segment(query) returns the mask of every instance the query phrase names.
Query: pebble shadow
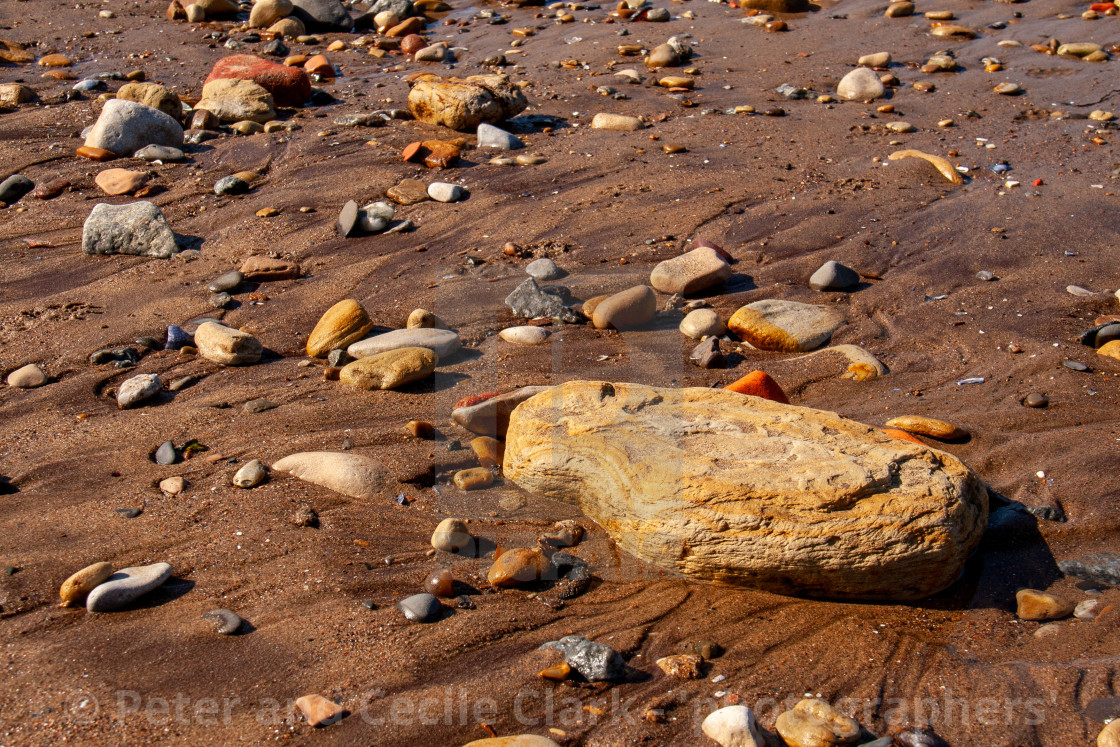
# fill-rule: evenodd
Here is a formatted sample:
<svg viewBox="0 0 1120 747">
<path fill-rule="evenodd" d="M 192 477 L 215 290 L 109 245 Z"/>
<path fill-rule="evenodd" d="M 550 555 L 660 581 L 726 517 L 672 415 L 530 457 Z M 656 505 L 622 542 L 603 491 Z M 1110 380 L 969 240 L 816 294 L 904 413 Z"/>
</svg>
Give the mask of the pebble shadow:
<svg viewBox="0 0 1120 747">
<path fill-rule="evenodd" d="M 176 600 L 190 592 L 195 586 L 195 582 L 188 579 L 181 579 L 173 576 L 156 589 L 141 597 L 134 603 L 122 608 L 122 610 L 138 610 L 155 608 Z"/>
</svg>

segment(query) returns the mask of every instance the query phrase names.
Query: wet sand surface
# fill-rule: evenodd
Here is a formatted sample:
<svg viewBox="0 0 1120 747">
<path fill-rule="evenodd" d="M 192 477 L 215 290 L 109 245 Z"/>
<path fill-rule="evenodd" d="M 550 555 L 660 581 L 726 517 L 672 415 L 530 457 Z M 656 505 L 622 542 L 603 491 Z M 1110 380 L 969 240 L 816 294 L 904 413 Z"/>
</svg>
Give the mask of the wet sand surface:
<svg viewBox="0 0 1120 747">
<path fill-rule="evenodd" d="M 1096 621 L 1063 620 L 1044 638 L 1014 614 L 1016 588 L 1044 588 L 1077 602 L 1087 596 L 1055 563 L 1117 547 L 1117 362 L 1079 344 L 1077 334 L 1117 308 L 1114 130 L 1082 116 L 1115 105 L 1116 62 L 1095 64 L 1031 51 L 1048 40 L 1118 42 L 1116 17 L 1082 20 L 1083 3 L 918 3 L 918 12 L 949 8 L 981 37 L 963 42 L 930 36 L 925 18 L 884 18 L 885 3 L 855 0 L 788 17 L 784 34 L 739 23 L 744 11 L 698 0 L 670 4 L 671 23 L 602 23 L 610 6 L 575 12 L 577 23 L 556 24 L 537 10 L 483 6 L 511 16 L 509 25 L 430 26 L 429 38 L 461 47 L 454 75 L 481 73 L 480 59 L 509 48 L 512 28 L 540 25 L 504 71 L 522 81 L 531 106 L 511 128 L 548 162 L 526 167 L 489 166 L 490 153 L 466 149 L 460 166 L 439 172 L 399 160 L 409 142 L 455 133 L 405 120 L 372 130 L 334 126 L 338 115 L 406 104 L 408 73 L 447 68 L 348 51 L 329 54 L 344 74 L 327 88 L 340 103 L 291 113 L 296 132 L 222 137 L 190 150 L 188 164 L 155 166 L 124 158 L 110 165 L 153 169 L 164 191 L 151 199 L 202 255 L 193 261 L 81 254 L 81 226 L 95 203 L 133 201 L 101 194 L 92 179 L 103 166 L 72 155 L 100 108 L 92 96 L 57 104 L 71 83 L 42 79 L 36 66 L 0 66 L 0 82 L 25 81 L 49 102 L 0 115 L 0 175 L 68 179 L 74 187 L 52 201 L 25 200 L 0 212 L 0 370 L 38 362 L 52 379 L 42 389 L 0 389 L 0 471 L 13 490 L 0 498 L 0 563 L 19 570 L 0 579 L 3 649 L 0 742 L 19 745 L 176 743 L 461 744 L 488 734 L 542 733 L 563 744 L 700 744 L 699 720 L 718 705 L 743 702 L 771 729 L 781 702 L 812 693 L 838 703 L 879 736 L 928 722 L 952 745 L 1066 745 L 1091 743 L 1115 705 L 1120 593 L 1103 587 L 1105 610 Z M 469 518 L 472 532 L 502 547 L 532 546 L 553 521 L 581 514 L 501 481 L 488 491 L 458 492 L 444 473 L 473 463 L 468 434 L 449 419 L 453 403 L 466 395 L 584 378 L 682 387 L 727 384 L 754 368 L 769 371 L 797 404 L 833 411 L 874 426 L 900 414 L 924 414 L 968 427 L 968 441 L 935 445 L 963 459 L 999 496 L 1066 516 L 988 535 L 954 587 L 916 604 L 834 603 L 681 580 L 621 553 L 591 520 L 578 553 L 597 574 L 590 591 L 554 610 L 542 589 L 486 591 L 488 559 L 427 554 L 432 529 L 445 516 Z M 501 253 L 508 240 L 556 260 L 577 300 L 647 282 L 652 266 L 704 236 L 736 257 L 732 280 L 704 295 L 724 319 L 747 302 L 776 297 L 832 306 L 848 320 L 831 342 L 864 346 L 891 369 L 871 382 L 844 380 L 838 359 L 743 350 L 728 369 L 700 370 L 686 361 L 694 342 L 676 332 L 682 313 L 662 312 L 648 329 L 618 333 L 558 325 L 546 346 L 513 347 L 495 334 L 516 321 L 502 301 L 523 279 L 526 262 Z M 166 20 L 162 2 L 84 4 L 36 0 L 0 6 L 0 36 L 73 56 L 76 76 L 137 68 L 181 94 L 197 96 L 213 62 L 230 53 L 201 26 Z M 459 329 L 466 349 L 429 379 L 392 392 L 354 391 L 301 364 L 306 337 L 323 311 L 342 298 L 358 299 L 379 326 L 402 327 L 410 310 L 424 306 Z M 296 451 L 341 450 L 345 441 L 385 464 L 411 501 L 355 500 L 277 473 L 252 491 L 231 486 L 232 472 L 253 457 L 269 463 Z M 134 370 L 90 366 L 87 355 L 203 316 L 254 330 L 269 351 L 259 365 L 231 369 L 173 351 L 151 352 Z M 174 579 L 125 612 L 97 615 L 56 606 L 58 585 L 75 570 L 104 559 L 119 567 L 169 561 Z M 471 190 L 467 202 L 398 207 L 416 231 L 343 240 L 332 229 L 345 201 L 370 202 L 407 177 L 461 182 Z M 610 644 L 634 670 L 623 684 L 554 683 L 536 675 L 551 660 L 536 648 L 571 632 Z M 619 58 L 619 43 L 651 46 L 691 33 L 700 74 L 688 108 L 654 85 L 639 58 Z M 214 312 L 205 285 L 255 253 L 298 260 L 304 276 L 255 288 L 268 299 Z M 435 624 L 406 623 L 394 604 L 441 566 L 470 588 L 476 609 L 451 609 Z M 862 54 L 890 50 L 899 84 L 884 102 L 818 104 Z M 111 393 L 126 377 L 146 372 L 200 380 L 141 409 L 119 410 Z M 669 680 L 653 662 L 707 640 L 725 648 L 698 681 Z M 807 276 L 833 258 L 869 276 L 854 293 L 816 293 Z M 340 724 L 311 730 L 289 702 L 319 692 L 352 711 Z M 148 456 L 161 442 L 196 439 L 227 459 L 159 466 Z M 920 159 L 883 163 L 898 148 L 919 148 L 970 169 L 957 187 Z M 589 130 L 596 111 L 643 115 L 652 127 L 631 133 Z M 220 176 L 266 168 L 248 196 L 216 197 L 211 188 Z M 221 637 L 201 614 L 219 606 L 236 610 L 252 627 L 241 636 Z M 928 76 L 916 68 L 938 50 L 953 49 L 962 71 Z M 439 440 L 408 439 L 402 426 L 411 419 L 435 422 Z M 648 85 L 628 85 L 610 75 L 608 63 L 640 69 Z M 787 101 L 773 91 L 784 82 L 813 89 L 809 100 Z M 191 483 L 180 496 L 163 495 L 158 481 L 178 473 Z M 741 105 L 784 108 L 786 117 L 723 113 Z M 318 528 L 295 526 L 290 517 L 307 504 L 319 514 Z M 279 407 L 247 414 L 242 403 L 265 396 Z M 996 96 L 993 84 L 1019 82 L 1024 96 Z M 1051 398 L 1045 410 L 1020 404 L 1033 391 Z M 1087 299 L 1066 292 L 1070 283 L 1106 293 Z M 915 133 L 888 132 L 892 120 L 913 122 Z M 627 93 L 627 101 L 596 94 L 602 84 Z M 986 74 L 985 56 L 1000 57 L 1006 69 Z M 555 117 L 550 134 L 526 115 Z M 474 12 L 454 1 L 456 19 Z M 115 509 L 143 508 L 130 520 Z"/>
</svg>

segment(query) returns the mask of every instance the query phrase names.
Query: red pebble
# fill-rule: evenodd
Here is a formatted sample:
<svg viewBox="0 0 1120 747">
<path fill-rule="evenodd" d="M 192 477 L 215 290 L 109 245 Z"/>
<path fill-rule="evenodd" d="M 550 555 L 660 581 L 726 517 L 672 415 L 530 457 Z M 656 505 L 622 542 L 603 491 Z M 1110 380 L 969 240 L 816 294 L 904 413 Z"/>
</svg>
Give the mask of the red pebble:
<svg viewBox="0 0 1120 747">
<path fill-rule="evenodd" d="M 765 372 L 756 370 L 749 373 L 735 382 L 725 387 L 726 390 L 759 397 L 783 404 L 790 404 L 789 399 L 778 383 Z"/>
<path fill-rule="evenodd" d="M 1107 3 L 1097 3 L 1090 5 L 1090 10 L 1097 12 L 1106 12 L 1117 8 L 1117 4 L 1109 2 Z"/>
<path fill-rule="evenodd" d="M 1043 179 L 1040 178 L 1035 180 L 1032 183 L 1033 186 L 1038 187 L 1043 185 Z"/>
<path fill-rule="evenodd" d="M 880 430 L 884 433 L 898 439 L 909 441 L 924 446 L 926 445 L 917 438 L 909 433 L 898 429 L 890 428 L 881 428 Z"/>
<path fill-rule="evenodd" d="M 731 255 L 720 246 L 713 242 L 703 237 L 697 237 L 693 243 L 694 248 L 699 248 L 704 247 L 713 249 L 718 254 L 727 262 L 731 263 L 734 261 Z"/>
<path fill-rule="evenodd" d="M 462 398 L 453 405 L 453 409 L 458 409 L 475 405 L 485 401 L 498 395 L 498 392 L 488 392 L 482 394 L 474 395 Z"/>
</svg>

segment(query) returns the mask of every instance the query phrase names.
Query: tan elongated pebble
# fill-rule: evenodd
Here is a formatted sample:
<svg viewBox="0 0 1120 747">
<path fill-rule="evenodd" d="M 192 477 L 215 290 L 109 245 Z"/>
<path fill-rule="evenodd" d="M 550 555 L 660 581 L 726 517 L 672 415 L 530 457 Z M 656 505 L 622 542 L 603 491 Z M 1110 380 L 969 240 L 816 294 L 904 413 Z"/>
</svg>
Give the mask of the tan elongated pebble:
<svg viewBox="0 0 1120 747">
<path fill-rule="evenodd" d="M 99 562 L 86 567 L 72 575 L 64 581 L 60 589 L 61 606 L 69 606 L 74 603 L 82 601 L 94 588 L 104 582 L 112 575 L 113 571 L 111 564 L 107 562 Z"/>
<path fill-rule="evenodd" d="M 911 149 L 892 152 L 888 158 L 893 161 L 911 157 L 920 158 L 927 161 L 936 167 L 939 172 L 947 179 L 955 184 L 963 184 L 963 178 L 946 158 Z"/>
<path fill-rule="evenodd" d="M 967 430 L 947 422 L 922 416 L 908 415 L 893 418 L 884 423 L 888 427 L 895 428 L 914 433 L 944 440 L 954 440 L 964 438 L 969 435 Z"/>
<path fill-rule="evenodd" d="M 638 117 L 608 113 L 599 113 L 594 116 L 590 126 L 594 129 L 598 129 L 620 131 L 635 131 L 643 128 L 644 124 Z"/>
<path fill-rule="evenodd" d="M 1032 589 L 1020 589 L 1016 594 L 1017 609 L 1016 614 L 1021 620 L 1040 621 L 1061 619 L 1068 616 L 1073 612 L 1075 605 L 1056 596 Z"/>
<path fill-rule="evenodd" d="M 980 35 L 975 31 L 967 27 L 956 24 L 944 24 L 933 27 L 930 33 L 934 36 L 941 38 L 975 38 Z"/>
<path fill-rule="evenodd" d="M 487 469 L 479 467 L 462 470 L 455 473 L 453 480 L 456 486 L 463 491 L 481 489 L 491 486 L 494 481 L 494 475 Z"/>
<path fill-rule="evenodd" d="M 335 304 L 324 313 L 309 336 L 306 346 L 306 353 L 313 358 L 324 357 L 333 349 L 346 347 L 359 340 L 372 329 L 373 323 L 360 303 L 352 299 L 345 299 Z"/>
</svg>

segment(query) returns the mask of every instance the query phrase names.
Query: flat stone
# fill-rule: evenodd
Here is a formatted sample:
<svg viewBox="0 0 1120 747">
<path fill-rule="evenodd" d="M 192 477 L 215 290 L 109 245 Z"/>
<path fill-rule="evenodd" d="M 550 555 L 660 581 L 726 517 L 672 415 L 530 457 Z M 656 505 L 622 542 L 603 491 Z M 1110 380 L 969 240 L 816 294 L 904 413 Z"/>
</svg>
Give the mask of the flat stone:
<svg viewBox="0 0 1120 747">
<path fill-rule="evenodd" d="M 130 204 L 116 205 L 101 203 L 96 204 L 83 225 L 82 250 L 85 254 L 123 254 L 163 258 L 168 258 L 179 251 L 174 234 L 168 225 L 160 209 L 150 202 L 139 201 Z"/>
<path fill-rule="evenodd" d="M 185 160 L 185 154 L 180 148 L 161 145 L 148 145 L 135 152 L 134 157 L 139 159 L 150 162 L 158 161 L 163 163 L 180 162 Z"/>
<path fill-rule="evenodd" d="M 132 193 L 144 185 L 149 180 L 146 172 L 133 171 L 125 169 L 114 168 L 99 172 L 95 178 L 95 184 L 107 195 L 113 196 Z M 2 191 L 2 185 L 0 185 L 0 191 Z"/>
<path fill-rule="evenodd" d="M 85 138 L 84 146 L 106 150 L 121 156 L 129 156 L 147 145 L 153 144 L 182 148 L 184 141 L 184 132 L 178 121 L 164 112 L 141 103 L 119 99 L 113 99 L 106 102 L 96 122 Z"/>
<path fill-rule="evenodd" d="M 453 477 L 454 484 L 461 490 L 467 491 L 471 490 L 482 489 L 489 487 L 494 484 L 494 475 L 487 469 L 480 467 L 478 468 L 471 468 L 457 471 Z"/>
<path fill-rule="evenodd" d="M 504 329 L 499 332 L 499 337 L 504 340 L 511 343 L 525 345 L 537 345 L 543 343 L 549 338 L 550 334 L 548 330 L 542 327 L 523 325 Z"/>
<path fill-rule="evenodd" d="M 895 438 L 834 414 L 706 388 L 668 389 L 631 384 L 576 381 L 563 384 L 520 404 L 510 417 L 502 474 L 529 492 L 576 506 L 607 530 L 623 551 L 687 576 L 790 593 L 850 599 L 919 599 L 952 584 L 983 532 L 987 519 L 986 491 L 980 479 L 954 456 Z"/>
<path fill-rule="evenodd" d="M 846 100 L 871 101 L 884 95 L 885 87 L 880 79 L 879 74 L 867 67 L 858 67 L 848 73 L 842 78 L 837 87 L 837 96 Z"/>
<path fill-rule="evenodd" d="M 202 98 L 194 107 L 208 111 L 223 122 L 240 122 L 247 121 L 262 124 L 276 119 L 275 104 L 274 99 L 267 89 L 251 80 L 229 78 L 211 80 L 203 86 Z"/>
<path fill-rule="evenodd" d="M 760 731 L 753 712 L 747 706 L 733 705 L 715 710 L 705 718 L 701 725 L 702 733 L 723 747 L 767 747 L 768 743 Z"/>
<path fill-rule="evenodd" d="M 889 66 L 892 60 L 890 52 L 879 52 L 865 55 L 859 57 L 857 64 L 862 67 L 875 68 L 885 68 Z"/>
<path fill-rule="evenodd" d="M 546 386 L 530 386 L 489 398 L 479 403 L 452 409 L 452 419 L 467 430 L 480 435 L 489 435 L 504 439 L 509 423 L 510 415 L 517 406 L 531 397 L 551 389 Z"/>
<path fill-rule="evenodd" d="M 295 262 L 258 255 L 254 255 L 245 260 L 240 269 L 244 279 L 253 282 L 265 282 L 285 280 L 298 278 L 300 273 L 299 265 Z"/>
<path fill-rule="evenodd" d="M 563 322 L 576 323 L 582 322 L 583 318 L 575 311 L 567 306 L 558 296 L 543 291 L 534 278 L 528 278 L 516 288 L 504 299 L 504 303 L 509 307 L 514 316 L 526 318 L 547 318 L 558 319 Z"/>
<path fill-rule="evenodd" d="M 438 550 L 449 552 L 457 552 L 470 546 L 474 541 L 464 520 L 453 518 L 446 518 L 441 521 L 433 533 L 431 540 L 432 547 Z"/>
<path fill-rule="evenodd" d="M 0 104 L 15 106 L 33 101 L 38 97 L 34 90 L 28 86 L 18 83 L 7 83 L 5 84 L 0 84 Z"/>
<path fill-rule="evenodd" d="M 596 329 L 629 329 L 643 326 L 652 320 L 656 312 L 656 299 L 654 293 L 648 286 L 640 285 L 612 295 L 600 302 L 595 308 L 592 320 Z"/>
<path fill-rule="evenodd" d="M 222 274 L 209 283 L 208 290 L 212 293 L 232 292 L 237 290 L 244 278 L 240 271 L 234 270 Z"/>
<path fill-rule="evenodd" d="M 275 408 L 279 406 L 277 403 L 265 398 L 258 398 L 246 402 L 242 408 L 244 412 L 255 414 L 261 413 Z"/>
<path fill-rule="evenodd" d="M 604 644 L 591 641 L 579 635 L 568 635 L 559 640 L 545 643 L 539 648 L 557 650 L 562 654 L 565 662 L 590 682 L 607 681 L 620 679 L 624 676 L 626 667 L 624 660 L 615 650 Z"/>
<path fill-rule="evenodd" d="M 687 295 L 699 292 L 723 283 L 730 277 L 732 271 L 730 266 L 719 253 L 709 247 L 699 247 L 686 253 L 659 263 L 651 273 L 650 284 L 661 293 Z"/>
<path fill-rule="evenodd" d="M 681 322 L 679 326 L 680 332 L 688 337 L 698 340 L 709 336 L 720 336 L 726 333 L 726 327 L 718 313 L 711 309 L 701 308 L 689 312 Z"/>
<path fill-rule="evenodd" d="M 232 479 L 232 484 L 240 488 L 247 489 L 257 486 L 267 477 L 267 469 L 260 459 L 252 459 L 237 470 Z"/>
<path fill-rule="evenodd" d="M 0 182 L 0 203 L 4 203 L 9 205 L 13 204 L 19 200 L 25 195 L 33 190 L 35 186 L 33 181 L 22 175 L 17 174 L 11 176 Z"/>
<path fill-rule="evenodd" d="M 114 573 L 103 583 L 94 588 L 87 596 L 86 607 L 89 612 L 106 612 L 118 610 L 124 607 L 163 584 L 171 576 L 172 568 L 166 561 L 145 566 L 124 568 Z"/>
<path fill-rule="evenodd" d="M 396 185 L 390 188 L 386 192 L 386 196 L 398 204 L 406 206 L 429 200 L 430 199 L 428 194 L 426 185 L 417 180 L 409 179 L 405 179 Z"/>
<path fill-rule="evenodd" d="M 272 471 L 288 473 L 302 480 L 354 498 L 375 498 L 382 493 L 388 481 L 382 464 L 369 457 L 346 452 L 301 452 L 286 457 L 272 464 Z"/>
<path fill-rule="evenodd" d="M 9 387 L 22 389 L 35 388 L 45 385 L 49 379 L 39 366 L 35 364 L 27 364 L 9 373 L 6 380 Z"/>
<path fill-rule="evenodd" d="M 231 610 L 223 608 L 218 608 L 202 614 L 202 619 L 207 620 L 213 620 L 216 624 L 216 632 L 221 635 L 234 635 L 240 631 L 244 622 L 241 617 Z"/>
<path fill-rule="evenodd" d="M 438 202 L 447 203 L 457 202 L 463 199 L 465 192 L 461 186 L 444 182 L 432 182 L 427 189 L 427 193 L 430 198 Z"/>
<path fill-rule="evenodd" d="M 418 593 L 401 600 L 397 605 L 408 621 L 421 623 L 430 622 L 438 618 L 442 611 L 442 605 L 437 597 L 430 593 Z"/>
<path fill-rule="evenodd" d="M 644 128 L 644 124 L 640 118 L 634 116 L 606 113 L 598 113 L 593 118 L 590 127 L 594 129 L 613 131 L 636 131 Z"/>
<path fill-rule="evenodd" d="M 326 311 L 316 324 L 309 337 L 306 346 L 306 353 L 313 358 L 321 358 L 334 349 L 344 348 L 358 341 L 373 328 L 373 323 L 365 309 L 354 299 L 345 299 L 335 304 Z M 404 347 L 411 345 L 400 345 Z"/>
<path fill-rule="evenodd" d="M 162 387 L 162 382 L 157 374 L 139 374 L 124 381 L 119 387 L 117 396 L 118 408 L 125 409 L 138 405 L 159 393 Z"/>
<path fill-rule="evenodd" d="M 1021 620 L 1041 621 L 1061 619 L 1067 617 L 1074 611 L 1075 605 L 1056 596 L 1032 589 L 1020 589 L 1016 594 L 1016 601 L 1017 607 L 1016 614 Z"/>
<path fill-rule="evenodd" d="M 552 574 L 552 565 L 548 557 L 544 555 L 540 548 L 531 549 L 517 548 L 503 551 L 487 571 L 487 582 L 498 588 L 507 588 L 537 581 Z"/>
<path fill-rule="evenodd" d="M 363 339 L 349 345 L 347 351 L 355 360 L 402 348 L 426 348 L 433 351 L 439 360 L 451 357 L 462 345 L 458 334 L 450 330 L 431 328 L 415 328 L 412 329 L 395 330 Z"/>
<path fill-rule="evenodd" d="M 364 357 L 346 365 L 339 373 L 339 379 L 342 383 L 361 389 L 394 389 L 409 383 L 429 377 L 433 374 L 437 365 L 437 354 L 425 347 L 401 347 Z"/>
<path fill-rule="evenodd" d="M 341 706 L 317 694 L 309 694 L 296 699 L 295 704 L 300 710 L 309 726 L 314 728 L 328 726 L 338 722 L 345 716 L 346 710 Z"/>
<path fill-rule="evenodd" d="M 92 590 L 109 579 L 113 572 L 111 564 L 107 562 L 98 562 L 81 569 L 66 579 L 61 586 L 59 594 L 62 601 L 62 606 L 68 606 L 83 601 Z"/>
<path fill-rule="evenodd" d="M 53 199 L 70 187 L 70 182 L 65 179 L 59 178 L 37 186 L 32 193 L 35 198 L 43 200 Z"/>
<path fill-rule="evenodd" d="M 720 347 L 720 342 L 718 337 L 710 337 L 694 348 L 691 352 L 689 358 L 690 362 L 701 368 L 708 369 L 716 368 L 720 367 L 724 364 L 725 360 Z"/>
<path fill-rule="evenodd" d="M 809 286 L 813 289 L 819 291 L 842 291 L 858 286 L 860 279 L 858 272 L 836 261 L 827 261 L 809 278 Z"/>
<path fill-rule="evenodd" d="M 945 421 L 923 416 L 905 415 L 892 418 L 886 421 L 885 426 L 902 430 L 943 440 L 957 440 L 965 438 L 969 435 L 968 430 Z"/>
<path fill-rule="evenodd" d="M 335 229 L 340 236 L 346 237 L 350 237 L 356 234 L 359 226 L 360 209 L 356 201 L 350 199 L 342 208 L 337 219 Z"/>
<path fill-rule="evenodd" d="M 514 150 L 525 146 L 522 140 L 513 134 L 487 123 L 481 123 L 477 129 L 477 148 L 494 148 L 504 150 Z"/>
<path fill-rule="evenodd" d="M 207 322 L 198 326 L 194 336 L 194 341 L 200 355 L 209 360 L 225 365 L 249 365 L 259 361 L 263 351 L 263 345 L 254 335 L 213 322 Z"/>
<path fill-rule="evenodd" d="M 810 351 L 828 342 L 832 334 L 844 324 L 843 319 L 834 311 L 825 307 L 790 301 L 771 299 L 752 303 L 738 309 L 727 323 L 728 328 L 742 339 L 758 349 L 788 352 Z"/>
</svg>

